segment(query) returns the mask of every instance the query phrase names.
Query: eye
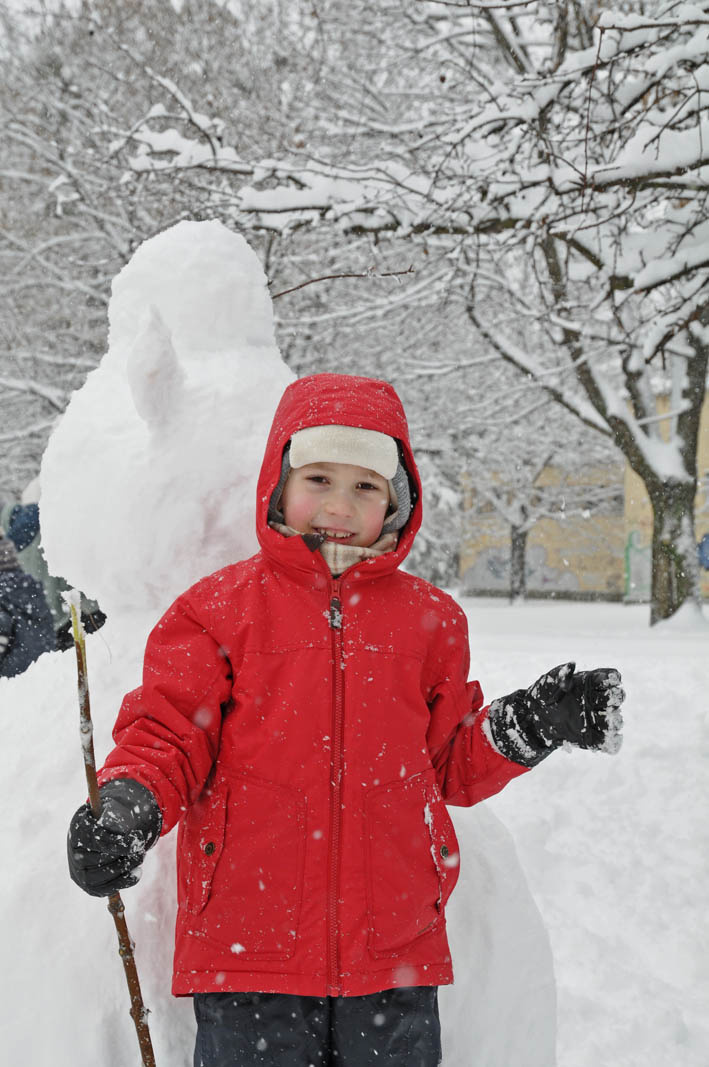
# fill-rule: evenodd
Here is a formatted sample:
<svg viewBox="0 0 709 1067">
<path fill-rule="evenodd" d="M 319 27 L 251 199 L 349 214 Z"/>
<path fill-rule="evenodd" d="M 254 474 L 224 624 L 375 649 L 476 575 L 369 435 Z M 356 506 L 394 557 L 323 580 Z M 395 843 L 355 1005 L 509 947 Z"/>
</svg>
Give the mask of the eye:
<svg viewBox="0 0 709 1067">
<path fill-rule="evenodd" d="M 384 491 L 381 487 L 373 483 L 369 482 L 361 482 L 357 484 L 359 488 L 366 491 Z"/>
<path fill-rule="evenodd" d="M 313 474 L 307 476 L 306 480 L 313 483 L 318 484 L 327 484 L 327 479 L 324 475 L 318 474 Z"/>
</svg>

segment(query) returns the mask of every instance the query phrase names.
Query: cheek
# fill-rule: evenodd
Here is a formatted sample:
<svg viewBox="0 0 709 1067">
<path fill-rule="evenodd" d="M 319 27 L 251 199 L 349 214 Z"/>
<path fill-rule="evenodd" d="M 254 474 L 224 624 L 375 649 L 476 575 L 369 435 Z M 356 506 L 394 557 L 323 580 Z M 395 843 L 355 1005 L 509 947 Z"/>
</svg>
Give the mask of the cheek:
<svg viewBox="0 0 709 1067">
<path fill-rule="evenodd" d="M 291 526 L 297 529 L 302 523 L 303 519 L 305 516 L 305 510 L 302 505 L 296 502 L 284 508 L 284 516 L 287 525 Z"/>
<path fill-rule="evenodd" d="M 312 509 L 308 500 L 297 494 L 293 494 L 289 496 L 284 496 L 282 503 L 282 508 L 286 524 L 296 529 L 300 529 L 304 524 L 307 525 L 307 520 L 311 517 Z"/>
<path fill-rule="evenodd" d="M 379 501 L 368 508 L 366 514 L 363 518 L 368 528 L 377 532 L 381 528 L 384 522 L 388 504 L 387 500 Z"/>
</svg>

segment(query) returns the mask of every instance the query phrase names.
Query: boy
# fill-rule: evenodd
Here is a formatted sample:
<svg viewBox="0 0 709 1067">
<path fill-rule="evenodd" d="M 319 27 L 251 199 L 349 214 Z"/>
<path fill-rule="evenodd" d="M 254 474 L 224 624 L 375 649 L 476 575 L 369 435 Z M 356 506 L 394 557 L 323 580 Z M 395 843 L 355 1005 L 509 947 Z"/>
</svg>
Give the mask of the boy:
<svg viewBox="0 0 709 1067">
<path fill-rule="evenodd" d="M 85 805 L 74 815 L 68 836 L 71 877 L 87 892 L 102 896 L 135 883 L 145 851 L 178 822 L 178 906 L 173 993 L 193 996 L 198 1024 L 195 1067 L 271 1064 L 281 1067 L 390 1065 L 429 1067 L 441 1061 L 436 986 L 453 981 L 443 911 L 458 876 L 458 847 L 445 803 L 469 805 L 493 794 L 564 742 L 612 751 L 618 747 L 622 692 L 617 671 L 574 672 L 573 663 L 555 669 L 531 687 L 484 708 L 479 684 L 468 681 L 469 652 L 465 615 L 449 596 L 399 569 L 421 522 L 421 488 L 400 400 L 387 382 L 322 373 L 292 383 L 281 400 L 268 441 L 257 489 L 258 554 L 198 582 L 169 609 L 147 641 L 143 686 L 125 697 L 114 732 L 116 744 L 100 774 L 103 810 L 97 821 Z"/>
</svg>

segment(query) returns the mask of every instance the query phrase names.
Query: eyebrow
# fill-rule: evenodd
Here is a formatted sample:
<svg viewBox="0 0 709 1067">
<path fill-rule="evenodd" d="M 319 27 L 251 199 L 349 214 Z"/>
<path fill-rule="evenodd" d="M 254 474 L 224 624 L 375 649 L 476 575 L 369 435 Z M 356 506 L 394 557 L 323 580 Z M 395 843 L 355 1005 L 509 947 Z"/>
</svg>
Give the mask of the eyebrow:
<svg viewBox="0 0 709 1067">
<path fill-rule="evenodd" d="M 331 470 L 336 467 L 345 466 L 345 464 L 327 461 L 315 461 L 296 469 L 304 470 L 310 468 L 317 468 Z M 360 468 L 369 476 L 380 479 L 385 482 L 388 481 L 372 469 L 366 468 Z"/>
</svg>

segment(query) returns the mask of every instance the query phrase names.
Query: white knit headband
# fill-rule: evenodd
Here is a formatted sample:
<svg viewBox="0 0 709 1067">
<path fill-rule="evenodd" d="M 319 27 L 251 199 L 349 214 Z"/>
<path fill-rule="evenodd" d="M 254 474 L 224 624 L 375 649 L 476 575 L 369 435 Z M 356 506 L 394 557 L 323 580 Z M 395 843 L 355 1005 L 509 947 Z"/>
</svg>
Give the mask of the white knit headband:
<svg viewBox="0 0 709 1067">
<path fill-rule="evenodd" d="M 290 455 L 290 466 L 295 469 L 316 462 L 343 463 L 362 467 L 374 471 L 389 482 L 393 478 L 398 468 L 398 453 L 395 439 L 380 432 L 362 428 L 339 425 L 318 425 L 296 431 L 291 438 Z"/>
</svg>

